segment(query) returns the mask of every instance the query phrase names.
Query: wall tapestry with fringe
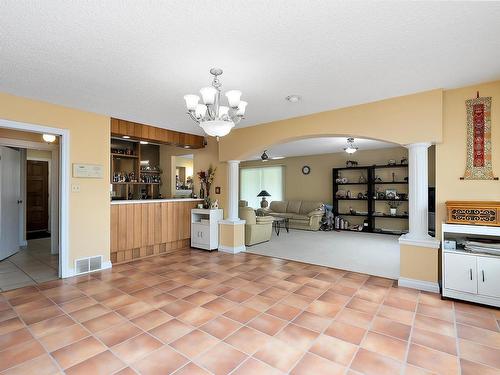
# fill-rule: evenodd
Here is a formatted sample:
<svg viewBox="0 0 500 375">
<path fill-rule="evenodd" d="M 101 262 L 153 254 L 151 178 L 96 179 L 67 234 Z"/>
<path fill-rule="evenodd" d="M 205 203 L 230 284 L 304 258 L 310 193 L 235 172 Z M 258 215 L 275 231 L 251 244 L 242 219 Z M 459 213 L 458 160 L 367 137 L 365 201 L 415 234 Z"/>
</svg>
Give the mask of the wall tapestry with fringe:
<svg viewBox="0 0 500 375">
<path fill-rule="evenodd" d="M 476 98 L 466 100 L 467 132 L 467 158 L 465 174 L 461 179 L 468 180 L 499 180 L 493 175 L 492 162 L 491 122 L 491 97 L 479 97 L 479 92 Z"/>
</svg>

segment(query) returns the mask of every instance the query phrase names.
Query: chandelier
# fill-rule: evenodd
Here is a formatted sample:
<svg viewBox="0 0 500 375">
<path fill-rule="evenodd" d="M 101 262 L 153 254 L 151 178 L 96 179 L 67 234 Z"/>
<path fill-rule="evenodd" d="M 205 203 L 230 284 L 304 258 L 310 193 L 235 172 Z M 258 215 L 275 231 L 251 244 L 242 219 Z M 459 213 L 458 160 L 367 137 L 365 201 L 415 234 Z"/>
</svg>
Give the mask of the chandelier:
<svg viewBox="0 0 500 375">
<path fill-rule="evenodd" d="M 355 153 L 358 149 L 358 146 L 354 144 L 354 138 L 350 137 L 351 138 L 347 138 L 347 144 L 345 148 L 344 146 L 344 151 L 349 154 Z"/>
<path fill-rule="evenodd" d="M 222 69 L 213 68 L 209 71 L 213 76 L 212 85 L 201 89 L 200 92 L 202 98 L 203 104 L 199 104 L 200 96 L 191 94 L 184 96 L 188 113 L 192 120 L 199 124 L 206 134 L 210 136 L 222 137 L 228 134 L 234 126 L 240 122 L 245 113 L 247 102 L 240 100 L 242 92 L 238 90 L 230 90 L 225 93 L 228 102 L 228 106 L 221 105 L 221 89 L 222 85 L 218 77 L 223 73 Z"/>
</svg>

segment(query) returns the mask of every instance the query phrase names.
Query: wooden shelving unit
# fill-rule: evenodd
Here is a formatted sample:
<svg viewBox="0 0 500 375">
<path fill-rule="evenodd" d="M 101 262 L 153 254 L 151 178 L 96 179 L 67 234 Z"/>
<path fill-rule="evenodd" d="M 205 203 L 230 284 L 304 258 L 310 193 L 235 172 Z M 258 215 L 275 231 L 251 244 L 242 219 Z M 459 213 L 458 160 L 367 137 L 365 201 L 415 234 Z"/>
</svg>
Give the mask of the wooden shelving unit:
<svg viewBox="0 0 500 375">
<path fill-rule="evenodd" d="M 141 170 L 140 159 L 141 161 L 141 149 L 142 145 L 138 142 L 136 142 L 114 139 L 113 143 L 125 150 L 129 149 L 131 154 L 111 152 L 111 170 L 110 183 L 114 186 L 113 189 L 119 198 L 116 199 L 139 199 L 141 194 L 140 187 L 143 186 L 146 190 L 146 194 L 152 198 L 156 198 L 159 193 L 158 187 L 162 184 L 159 182 L 141 182 L 143 175 L 161 175 L 159 171 L 150 170 L 146 171 Z M 119 173 L 122 172 L 129 173 L 134 172 L 137 181 L 123 181 L 115 182 L 114 177 L 115 173 Z"/>
<path fill-rule="evenodd" d="M 376 219 L 387 219 L 408 220 L 408 215 L 404 214 L 398 214 L 394 216 L 377 214 L 375 206 L 376 202 L 385 202 L 392 201 L 407 202 L 408 198 L 402 199 L 390 199 L 384 198 L 382 199 L 374 198 L 377 190 L 377 185 L 407 185 L 409 182 L 400 180 L 390 181 L 376 181 L 377 176 L 376 172 L 379 168 L 383 170 L 390 169 L 408 169 L 408 164 L 400 164 L 396 165 L 380 165 L 332 168 L 333 190 L 333 212 L 335 216 L 365 217 L 368 221 L 368 226 L 364 228 L 363 232 L 387 234 L 391 234 L 395 235 L 404 233 L 403 231 L 391 230 L 386 230 L 376 227 Z M 337 191 L 343 187 L 354 186 L 366 186 L 366 198 L 349 197 L 341 198 L 336 197 Z M 365 172 L 366 176 L 367 182 L 356 182 L 338 183 L 337 181 L 342 171 L 356 171 Z M 366 206 L 365 213 L 349 212 L 339 212 L 339 201 L 351 201 L 366 202 Z M 347 231 L 352 231 L 349 229 L 343 229 Z"/>
</svg>

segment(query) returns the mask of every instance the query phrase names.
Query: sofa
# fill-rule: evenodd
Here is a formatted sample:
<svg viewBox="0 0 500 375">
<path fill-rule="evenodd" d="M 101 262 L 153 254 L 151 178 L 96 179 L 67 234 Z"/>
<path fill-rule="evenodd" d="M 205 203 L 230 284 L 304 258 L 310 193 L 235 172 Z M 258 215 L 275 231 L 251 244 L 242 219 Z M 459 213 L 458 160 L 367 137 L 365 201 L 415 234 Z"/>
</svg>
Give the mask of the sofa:
<svg viewBox="0 0 500 375">
<path fill-rule="evenodd" d="M 245 221 L 245 246 L 251 246 L 260 243 L 269 241 L 271 239 L 272 231 L 272 226 L 273 218 L 270 216 L 257 216 L 253 208 L 247 206 L 246 201 L 240 201 L 239 208 L 239 218 Z"/>
<path fill-rule="evenodd" d="M 293 229 L 298 229 L 316 231 L 320 229 L 320 222 L 324 212 L 324 206 L 322 202 L 294 200 L 296 201 L 272 201 L 268 209 L 263 209 L 259 211 L 259 214 L 263 214 L 271 216 L 287 218 L 289 219 L 289 227 Z"/>
</svg>

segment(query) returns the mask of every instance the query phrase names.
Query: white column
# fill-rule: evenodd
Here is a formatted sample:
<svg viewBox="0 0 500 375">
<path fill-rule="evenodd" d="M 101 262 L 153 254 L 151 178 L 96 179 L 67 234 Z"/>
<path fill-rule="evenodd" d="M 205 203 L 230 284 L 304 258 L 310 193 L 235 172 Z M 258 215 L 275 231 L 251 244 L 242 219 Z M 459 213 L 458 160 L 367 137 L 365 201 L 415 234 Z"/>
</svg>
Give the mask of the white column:
<svg viewBox="0 0 500 375">
<path fill-rule="evenodd" d="M 409 150 L 409 169 L 408 173 L 409 185 L 408 191 L 409 203 L 409 233 L 401 237 L 400 242 L 410 241 L 416 244 L 420 243 L 424 245 L 429 242 L 434 243 L 436 240 L 428 234 L 428 153 L 429 143 L 417 143 L 406 146 Z"/>
<path fill-rule="evenodd" d="M 227 220 L 235 222 L 239 220 L 238 208 L 239 186 L 239 165 L 240 161 L 236 160 L 229 160 L 228 163 L 228 216 Z"/>
</svg>

